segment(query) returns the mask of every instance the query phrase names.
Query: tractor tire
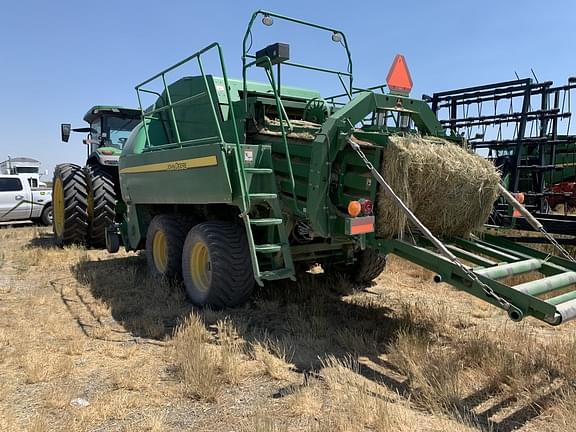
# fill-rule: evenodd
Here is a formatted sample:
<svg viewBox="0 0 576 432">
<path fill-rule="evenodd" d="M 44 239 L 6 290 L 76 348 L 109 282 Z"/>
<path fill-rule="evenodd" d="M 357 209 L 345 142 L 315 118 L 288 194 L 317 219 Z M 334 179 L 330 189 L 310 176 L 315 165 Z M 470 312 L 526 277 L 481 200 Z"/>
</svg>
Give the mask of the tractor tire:
<svg viewBox="0 0 576 432">
<path fill-rule="evenodd" d="M 105 170 L 97 166 L 87 166 L 85 170 L 88 187 L 88 231 L 87 242 L 91 247 L 98 248 L 106 248 L 106 228 L 110 225 L 114 223 L 115 219 L 116 194 L 113 176 Z"/>
<path fill-rule="evenodd" d="M 384 271 L 386 264 L 386 256 L 379 255 L 374 249 L 367 249 L 357 253 L 356 256 L 357 261 L 353 264 L 344 269 L 344 273 L 349 277 L 352 282 L 363 284 L 370 283 Z"/>
<path fill-rule="evenodd" d="M 255 284 L 249 247 L 245 232 L 242 226 L 230 222 L 216 221 L 211 221 L 198 224 L 191 229 L 186 238 L 182 255 L 182 274 L 187 296 L 195 304 L 199 306 L 208 306 L 218 309 L 237 306 L 246 302 L 250 296 Z"/>
<path fill-rule="evenodd" d="M 61 164 L 56 166 L 54 173 L 53 186 L 53 227 L 56 244 L 60 246 L 73 243 L 85 243 L 88 226 L 88 216 L 87 212 L 88 200 L 88 192 L 85 174 L 79 166 L 72 164 Z"/>
<path fill-rule="evenodd" d="M 41 214 L 40 221 L 41 224 L 45 226 L 49 226 L 53 224 L 53 209 L 52 205 L 47 205 L 43 210 Z"/>
<path fill-rule="evenodd" d="M 150 274 L 154 277 L 175 280 L 181 279 L 182 263 L 182 251 L 185 239 L 191 225 L 191 221 L 183 216 L 175 215 L 158 215 L 153 218 L 148 228 L 146 239 L 146 251 L 147 263 Z"/>
</svg>

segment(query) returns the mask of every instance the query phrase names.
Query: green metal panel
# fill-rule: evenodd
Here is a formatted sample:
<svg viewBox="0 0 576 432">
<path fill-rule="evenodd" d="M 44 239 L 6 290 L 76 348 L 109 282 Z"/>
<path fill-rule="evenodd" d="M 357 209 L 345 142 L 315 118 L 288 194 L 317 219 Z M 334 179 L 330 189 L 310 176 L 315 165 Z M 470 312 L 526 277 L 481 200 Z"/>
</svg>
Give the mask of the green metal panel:
<svg viewBox="0 0 576 432">
<path fill-rule="evenodd" d="M 137 155 L 124 155 L 120 159 L 120 176 L 122 188 L 122 195 L 127 203 L 168 204 L 230 203 L 234 200 L 226 159 L 219 143 L 209 145 L 200 145 L 153 152 L 147 152 Z"/>
<path fill-rule="evenodd" d="M 296 162 L 294 157 L 291 162 L 295 178 L 298 177 L 307 181 L 309 176 L 310 168 L 309 161 L 305 161 L 304 159 L 297 160 Z M 282 174 L 282 173 L 287 174 L 289 173 L 288 167 L 287 167 L 290 162 L 286 158 L 282 157 L 283 158 L 274 156 L 273 161 L 274 170 L 279 173 Z"/>
</svg>

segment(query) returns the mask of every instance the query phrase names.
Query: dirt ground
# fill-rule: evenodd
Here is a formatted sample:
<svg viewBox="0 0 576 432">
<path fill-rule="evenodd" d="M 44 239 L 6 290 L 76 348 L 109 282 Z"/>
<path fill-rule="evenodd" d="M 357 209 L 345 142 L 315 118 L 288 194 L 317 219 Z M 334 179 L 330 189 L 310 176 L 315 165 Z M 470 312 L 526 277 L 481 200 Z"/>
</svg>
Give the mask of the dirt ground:
<svg viewBox="0 0 576 432">
<path fill-rule="evenodd" d="M 394 257 L 386 270 L 371 287 L 355 287 L 331 274 L 306 275 L 297 283 L 276 283 L 257 290 L 248 306 L 225 311 L 197 310 L 188 303 L 180 288 L 147 278 L 143 255 L 54 247 L 49 230 L 32 227 L 0 228 L 0 431 L 255 431 L 262 432 L 307 431 L 566 431 L 576 430 L 576 327 L 572 322 L 555 329 L 528 318 L 518 325 L 507 320 L 504 313 L 446 285 L 431 283 L 431 274 Z"/>
</svg>

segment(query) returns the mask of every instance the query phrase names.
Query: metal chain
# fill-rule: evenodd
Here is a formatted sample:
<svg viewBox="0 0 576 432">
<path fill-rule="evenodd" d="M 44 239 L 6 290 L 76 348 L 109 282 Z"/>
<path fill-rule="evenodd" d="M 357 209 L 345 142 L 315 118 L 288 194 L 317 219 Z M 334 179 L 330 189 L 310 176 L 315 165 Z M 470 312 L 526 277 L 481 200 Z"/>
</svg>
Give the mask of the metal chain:
<svg viewBox="0 0 576 432">
<path fill-rule="evenodd" d="M 541 227 L 539 230 L 548 240 L 556 249 L 558 249 L 565 258 L 572 262 L 576 262 L 574 258 L 551 234 L 546 231 L 544 227 Z"/>
<path fill-rule="evenodd" d="M 489 286 L 480 280 L 476 274 L 469 268 L 464 265 L 455 255 L 451 253 L 441 241 L 431 233 L 429 229 L 423 224 L 394 191 L 364 154 L 360 147 L 363 142 L 349 135 L 347 141 L 356 152 L 376 179 L 381 185 L 388 196 L 406 215 L 418 228 L 423 235 L 438 249 L 441 254 L 455 265 L 468 277 L 470 281 L 479 285 L 485 294 L 497 301 L 504 310 L 509 311 L 513 306 L 505 299 L 501 297 Z M 373 146 L 372 144 L 366 142 L 366 145 Z"/>
</svg>

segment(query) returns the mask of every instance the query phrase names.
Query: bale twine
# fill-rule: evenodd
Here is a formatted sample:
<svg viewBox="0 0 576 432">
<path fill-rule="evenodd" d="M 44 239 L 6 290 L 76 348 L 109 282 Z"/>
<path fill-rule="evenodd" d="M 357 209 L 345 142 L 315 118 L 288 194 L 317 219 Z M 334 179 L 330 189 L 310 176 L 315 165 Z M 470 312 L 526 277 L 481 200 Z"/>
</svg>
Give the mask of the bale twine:
<svg viewBox="0 0 576 432">
<path fill-rule="evenodd" d="M 474 230 L 479 229 L 487 220 L 497 198 L 500 176 L 493 164 L 476 154 L 469 153 L 466 149 L 439 138 L 423 138 L 419 136 L 392 136 L 384 153 L 381 174 L 396 193 L 425 225 L 436 235 L 445 237 L 454 236 L 466 237 Z M 381 189 L 378 194 L 377 212 L 377 233 L 384 238 L 401 237 L 408 227 L 406 217 Z"/>
</svg>

